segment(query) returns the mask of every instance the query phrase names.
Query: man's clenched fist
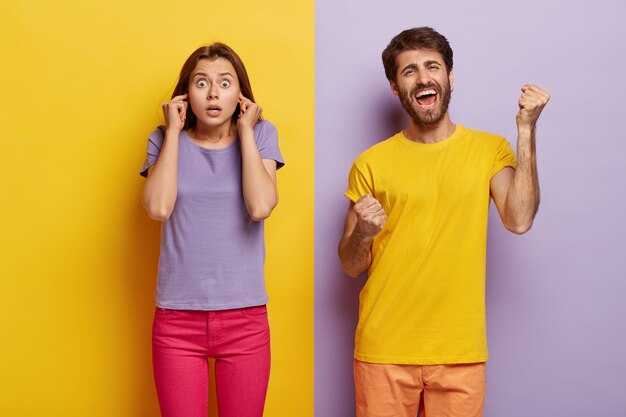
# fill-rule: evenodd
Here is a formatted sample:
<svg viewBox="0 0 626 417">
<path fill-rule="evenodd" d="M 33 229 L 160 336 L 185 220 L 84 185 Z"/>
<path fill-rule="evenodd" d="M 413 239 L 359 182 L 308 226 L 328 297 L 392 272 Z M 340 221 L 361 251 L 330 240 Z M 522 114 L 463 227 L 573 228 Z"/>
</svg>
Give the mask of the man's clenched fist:
<svg viewBox="0 0 626 417">
<path fill-rule="evenodd" d="M 522 88 L 522 94 L 518 102 L 519 110 L 516 119 L 518 128 L 529 128 L 533 129 L 542 111 L 549 100 L 550 96 L 547 92 L 534 85 L 524 85 Z"/>
<path fill-rule="evenodd" d="M 366 237 L 373 238 L 381 231 L 387 220 L 386 214 L 380 202 L 370 195 L 364 195 L 355 203 L 354 208 L 357 218 L 357 232 Z"/>
</svg>

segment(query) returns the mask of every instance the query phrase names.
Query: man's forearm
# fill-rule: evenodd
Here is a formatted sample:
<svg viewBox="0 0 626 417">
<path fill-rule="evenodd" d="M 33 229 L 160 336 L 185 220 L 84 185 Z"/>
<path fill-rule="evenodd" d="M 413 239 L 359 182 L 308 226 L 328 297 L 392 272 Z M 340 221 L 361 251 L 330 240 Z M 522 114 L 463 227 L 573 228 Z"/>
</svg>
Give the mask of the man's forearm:
<svg viewBox="0 0 626 417">
<path fill-rule="evenodd" d="M 371 263 L 371 246 L 373 241 L 373 237 L 367 237 L 360 233 L 356 227 L 353 233 L 348 237 L 341 240 L 338 250 L 340 258 L 345 272 L 354 279 L 368 269 Z"/>
<path fill-rule="evenodd" d="M 535 128 L 523 126 L 518 128 L 518 137 L 517 166 L 507 195 L 506 206 L 506 223 L 508 229 L 519 234 L 524 233 L 530 229 L 539 206 L 540 198 L 540 193 L 537 169 L 535 134 Z"/>
</svg>

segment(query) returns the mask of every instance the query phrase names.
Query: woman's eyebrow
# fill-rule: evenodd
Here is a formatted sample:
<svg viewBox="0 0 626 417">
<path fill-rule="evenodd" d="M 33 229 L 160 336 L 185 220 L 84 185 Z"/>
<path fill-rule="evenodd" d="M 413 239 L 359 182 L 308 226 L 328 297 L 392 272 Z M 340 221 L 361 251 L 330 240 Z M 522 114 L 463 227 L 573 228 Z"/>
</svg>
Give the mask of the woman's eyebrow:
<svg viewBox="0 0 626 417">
<path fill-rule="evenodd" d="M 194 78 L 197 76 L 201 76 L 208 77 L 208 74 L 203 72 L 197 72 L 193 74 L 192 78 Z M 229 72 L 222 72 L 217 74 L 220 76 L 224 76 L 227 75 L 234 78 L 234 76 Z"/>
</svg>

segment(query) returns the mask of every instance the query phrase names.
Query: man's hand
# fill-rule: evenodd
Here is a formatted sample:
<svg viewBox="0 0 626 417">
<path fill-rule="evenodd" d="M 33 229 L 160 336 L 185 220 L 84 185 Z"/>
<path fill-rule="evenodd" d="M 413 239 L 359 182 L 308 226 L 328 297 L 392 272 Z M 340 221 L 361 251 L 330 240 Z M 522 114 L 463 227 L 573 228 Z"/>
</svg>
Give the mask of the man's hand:
<svg viewBox="0 0 626 417">
<path fill-rule="evenodd" d="M 346 218 L 343 235 L 339 243 L 338 252 L 345 272 L 353 278 L 357 277 L 370 267 L 372 261 L 371 254 L 371 248 L 373 239 L 383 228 L 387 220 L 386 214 L 380 202 L 370 195 L 364 195 L 355 202 L 351 202 Z"/>
<path fill-rule="evenodd" d="M 386 214 L 380 202 L 370 195 L 364 195 L 355 203 L 354 208 L 357 218 L 357 231 L 364 237 L 369 238 L 373 238 L 381 231 L 387 220 Z"/>
<path fill-rule="evenodd" d="M 521 90 L 522 94 L 518 102 L 519 110 L 516 117 L 516 121 L 518 128 L 525 128 L 534 129 L 537 121 L 543 109 L 551 97 L 547 92 L 534 85 L 524 85 Z"/>
</svg>

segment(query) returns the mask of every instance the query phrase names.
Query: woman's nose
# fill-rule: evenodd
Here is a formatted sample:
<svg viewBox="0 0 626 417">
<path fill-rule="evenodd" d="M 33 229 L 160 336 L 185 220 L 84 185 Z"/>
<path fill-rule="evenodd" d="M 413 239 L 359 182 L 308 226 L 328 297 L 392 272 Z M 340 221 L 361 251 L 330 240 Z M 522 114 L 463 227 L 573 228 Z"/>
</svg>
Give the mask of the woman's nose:
<svg viewBox="0 0 626 417">
<path fill-rule="evenodd" d="M 213 84 L 210 84 L 208 91 L 208 98 L 219 98 L 218 89 L 216 85 L 212 83 Z"/>
</svg>

